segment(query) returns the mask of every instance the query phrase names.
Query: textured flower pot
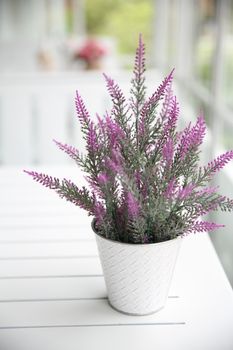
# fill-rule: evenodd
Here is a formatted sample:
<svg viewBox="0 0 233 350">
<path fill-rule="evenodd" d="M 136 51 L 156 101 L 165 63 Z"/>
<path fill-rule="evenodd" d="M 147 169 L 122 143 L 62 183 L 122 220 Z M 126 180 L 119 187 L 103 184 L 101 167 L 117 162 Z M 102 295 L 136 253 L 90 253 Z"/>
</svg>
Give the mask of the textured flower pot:
<svg viewBox="0 0 233 350">
<path fill-rule="evenodd" d="M 128 244 L 109 240 L 100 236 L 94 229 L 101 263 L 103 271 L 110 305 L 115 309 L 126 314 L 137 315 L 145 315 L 154 313 L 165 306 L 172 277 L 181 241 L 180 237 L 175 239 L 159 243 L 147 244 Z"/>
</svg>

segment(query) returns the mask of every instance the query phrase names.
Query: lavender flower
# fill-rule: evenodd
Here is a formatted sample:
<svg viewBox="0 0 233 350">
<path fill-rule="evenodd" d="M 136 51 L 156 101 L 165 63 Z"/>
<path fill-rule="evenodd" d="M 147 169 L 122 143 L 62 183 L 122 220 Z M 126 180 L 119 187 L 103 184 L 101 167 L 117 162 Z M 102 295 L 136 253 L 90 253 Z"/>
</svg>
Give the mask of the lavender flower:
<svg viewBox="0 0 233 350">
<path fill-rule="evenodd" d="M 141 112 L 141 109 L 145 100 L 146 89 L 145 82 L 145 46 L 142 40 L 142 36 L 140 33 L 139 38 L 138 47 L 136 50 L 134 69 L 134 76 L 131 82 L 132 86 L 131 91 L 131 108 L 134 113 L 135 118 L 136 120 L 136 124 L 138 124 L 138 120 Z M 136 132 L 138 135 L 138 125 L 136 125 Z"/>
<path fill-rule="evenodd" d="M 61 181 L 57 178 L 41 173 L 36 172 L 34 171 L 30 171 L 24 170 L 24 172 L 31 176 L 36 181 L 48 188 L 54 190 L 58 193 L 61 198 L 64 198 L 76 205 L 87 211 L 91 215 L 93 215 L 93 200 L 92 200 L 88 190 L 84 187 L 80 189 L 72 182 L 70 180 L 64 179 Z"/>
<path fill-rule="evenodd" d="M 179 113 L 179 105 L 177 101 L 175 96 L 171 99 L 170 103 L 170 107 L 167 112 L 167 121 L 165 124 L 163 133 L 164 137 L 165 137 L 173 132 L 176 126 L 177 121 Z"/>
<path fill-rule="evenodd" d="M 199 116 L 195 125 L 192 129 L 190 135 L 190 144 L 193 146 L 199 146 L 202 144 L 204 136 L 205 136 L 206 131 L 206 127 L 204 119 L 202 115 L 200 116 Z"/>
<path fill-rule="evenodd" d="M 172 107 L 173 101 L 174 101 L 173 98 L 172 83 L 172 79 L 167 85 L 166 89 L 165 90 L 164 99 L 162 107 L 160 114 L 161 120 L 164 122 L 167 118 L 167 116 Z"/>
<path fill-rule="evenodd" d="M 214 223 L 210 222 L 201 221 L 197 221 L 193 224 L 192 228 L 189 229 L 186 234 L 192 232 L 194 233 L 199 232 L 206 232 L 214 230 L 220 228 L 224 227 L 224 225 Z"/>
<path fill-rule="evenodd" d="M 100 173 L 98 177 L 98 181 L 101 186 L 104 185 L 106 185 L 108 183 L 109 179 L 106 173 Z"/>
<path fill-rule="evenodd" d="M 24 170 L 24 172 L 31 176 L 32 176 L 33 179 L 44 186 L 51 189 L 55 189 L 59 188 L 60 184 L 60 180 L 57 178 L 41 173 L 35 172 L 37 171 L 32 171 Z"/>
<path fill-rule="evenodd" d="M 76 109 L 77 115 L 79 119 L 83 133 L 86 134 L 88 130 L 91 120 L 90 121 L 90 116 L 79 93 L 80 92 L 76 91 L 76 100 L 75 98 Z"/>
<path fill-rule="evenodd" d="M 184 187 L 179 189 L 178 194 L 178 199 L 183 201 L 184 200 L 188 198 L 192 193 L 192 192 L 195 187 L 195 185 L 193 184 L 188 184 L 188 185 Z"/>
<path fill-rule="evenodd" d="M 174 150 L 174 146 L 173 141 L 171 137 L 169 137 L 166 142 L 162 150 L 162 152 L 163 158 L 167 166 L 170 167 L 171 164 L 173 160 Z"/>
<path fill-rule="evenodd" d="M 93 210 L 96 221 L 96 225 L 99 226 L 101 226 L 104 222 L 104 218 L 106 214 L 106 211 L 103 204 L 97 200 L 97 199 L 94 192 L 93 195 L 94 206 Z"/>
<path fill-rule="evenodd" d="M 93 122 L 92 121 L 89 123 L 89 127 L 87 133 L 87 149 L 89 152 L 95 154 L 93 153 L 97 152 L 99 147 L 98 143 L 98 139 L 95 127 Z"/>
<path fill-rule="evenodd" d="M 196 150 L 196 148 L 202 144 L 203 140 L 206 130 L 206 128 L 203 116 L 199 116 L 196 123 L 191 129 L 191 124 L 189 124 L 187 128 L 184 131 L 181 140 L 180 144 L 178 147 L 178 155 L 182 161 L 185 158 L 189 150 L 192 149 Z"/>
<path fill-rule="evenodd" d="M 134 177 L 135 175 L 135 180 L 138 190 L 140 190 L 141 180 L 142 182 L 140 173 L 137 169 L 135 172 L 135 173 Z"/>
<path fill-rule="evenodd" d="M 140 33 L 139 38 L 138 48 L 136 49 L 135 60 L 134 70 L 135 80 L 138 82 L 142 80 L 146 69 L 145 68 L 145 45 L 142 40 L 142 36 Z"/>
<path fill-rule="evenodd" d="M 158 103 L 163 97 L 165 93 L 167 88 L 172 81 L 173 80 L 173 76 L 174 68 L 170 73 L 164 80 L 162 83 L 158 88 L 152 95 L 144 104 L 142 108 L 141 114 L 144 118 L 147 116 L 157 107 Z"/>
<path fill-rule="evenodd" d="M 109 146 L 112 148 L 113 147 L 117 144 L 119 140 L 122 140 L 125 136 L 124 132 L 117 122 L 116 124 L 109 116 L 106 116 L 105 124 L 107 133 L 108 134 L 108 138 L 110 142 Z"/>
<path fill-rule="evenodd" d="M 217 191 L 219 187 L 220 186 L 215 186 L 213 187 L 208 187 L 204 188 L 196 193 L 196 195 L 200 197 L 204 195 L 211 195 Z"/>
<path fill-rule="evenodd" d="M 228 163 L 233 159 L 233 150 L 229 151 L 227 151 L 227 152 L 219 156 L 215 159 L 212 161 L 208 163 L 207 167 L 204 168 L 207 173 L 211 174 L 211 175 L 224 168 L 224 166 Z"/>
<path fill-rule="evenodd" d="M 176 185 L 176 179 L 174 178 L 172 178 L 169 182 L 166 189 L 164 193 L 164 197 L 168 199 L 169 199 L 173 198 L 177 188 Z"/>
<path fill-rule="evenodd" d="M 233 200 L 218 193 L 218 188 L 206 186 L 214 175 L 233 159 L 233 151 L 227 151 L 203 167 L 199 167 L 199 148 L 203 141 L 206 131 L 205 121 L 202 115 L 198 117 L 196 123 L 190 124 L 182 131 L 176 130 L 179 113 L 179 105 L 172 91 L 173 71 L 164 79 L 162 83 L 150 97 L 146 97 L 145 72 L 145 47 L 140 34 L 136 55 L 129 101 L 127 101 L 119 85 L 111 78 L 104 74 L 109 94 L 113 104 L 111 113 L 106 112 L 103 116 L 96 115 L 96 123 L 92 120 L 78 91 L 75 99 L 77 115 L 86 144 L 86 154 L 81 156 L 76 148 L 54 140 L 55 144 L 77 163 L 86 174 L 87 187 L 78 188 L 71 180 L 61 179 L 33 171 L 24 171 L 36 181 L 48 188 L 53 190 L 61 197 L 82 208 L 95 218 L 96 227 L 104 237 L 125 242 L 146 244 L 174 238 L 195 232 L 205 232 L 224 227 L 222 225 L 200 220 L 199 218 L 214 210 L 233 211 Z"/>
<path fill-rule="evenodd" d="M 138 202 L 132 193 L 128 191 L 127 194 L 127 203 L 128 213 L 131 218 L 134 219 L 138 217 L 140 211 L 140 207 Z"/>
<path fill-rule="evenodd" d="M 110 153 L 109 157 L 105 158 L 104 163 L 106 168 L 107 168 L 115 175 L 119 174 L 120 176 L 123 172 L 123 169 L 122 164 L 123 160 L 120 153 L 118 149 L 112 149 Z"/>
<path fill-rule="evenodd" d="M 151 141 L 150 139 L 154 132 L 153 129 L 160 129 L 155 121 L 156 115 L 155 111 L 158 106 L 159 102 L 166 96 L 167 90 L 171 84 L 173 79 L 173 69 L 170 74 L 166 77 L 162 83 L 158 88 L 152 95 L 150 98 L 145 101 L 140 110 L 140 116 L 137 116 L 135 123 L 137 147 L 140 148 L 144 148 L 147 143 Z M 143 142 L 139 141 L 143 138 Z"/>
<path fill-rule="evenodd" d="M 67 154 L 74 160 L 79 164 L 81 162 L 81 158 L 80 157 L 79 152 L 75 147 L 65 144 L 62 143 L 55 140 L 53 140 L 58 147 Z"/>
</svg>

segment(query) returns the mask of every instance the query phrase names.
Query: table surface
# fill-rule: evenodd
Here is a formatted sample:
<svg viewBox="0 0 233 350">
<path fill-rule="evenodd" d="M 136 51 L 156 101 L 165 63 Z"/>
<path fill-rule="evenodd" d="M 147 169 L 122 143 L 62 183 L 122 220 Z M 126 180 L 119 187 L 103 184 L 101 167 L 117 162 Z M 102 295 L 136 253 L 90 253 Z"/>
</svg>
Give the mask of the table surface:
<svg viewBox="0 0 233 350">
<path fill-rule="evenodd" d="M 35 183 L 17 167 L 1 167 L 0 172 L 0 350 L 68 350 L 117 349 L 128 350 L 131 346 L 134 350 L 143 349 L 158 349 L 233 350 L 233 292 L 222 268 L 208 235 L 204 234 L 193 235 L 183 239 L 166 307 L 154 315 L 146 316 L 128 316 L 117 312 L 108 305 L 105 286 L 94 237 L 90 227 L 90 218 L 81 210 L 66 201 L 59 199 L 55 193 Z M 76 168 L 49 168 L 50 175 L 67 175 L 67 170 L 77 184 L 81 181 Z"/>
</svg>

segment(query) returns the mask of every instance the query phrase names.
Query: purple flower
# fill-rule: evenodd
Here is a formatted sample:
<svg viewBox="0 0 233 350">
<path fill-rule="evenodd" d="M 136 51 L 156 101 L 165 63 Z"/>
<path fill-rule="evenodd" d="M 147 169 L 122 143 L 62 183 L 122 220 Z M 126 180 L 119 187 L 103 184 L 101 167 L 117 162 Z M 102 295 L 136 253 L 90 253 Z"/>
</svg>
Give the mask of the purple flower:
<svg viewBox="0 0 233 350">
<path fill-rule="evenodd" d="M 206 127 L 204 119 L 202 115 L 200 116 L 199 116 L 195 125 L 191 130 L 190 135 L 190 145 L 198 146 L 202 144 L 206 131 Z"/>
<path fill-rule="evenodd" d="M 108 158 L 105 159 L 105 165 L 109 168 L 111 172 L 115 174 L 120 173 L 121 169 L 121 167 L 113 160 L 108 157 Z"/>
<path fill-rule="evenodd" d="M 193 184 L 188 184 L 187 186 L 183 187 L 178 190 L 178 194 L 177 195 L 178 199 L 183 200 L 190 196 L 192 192 L 195 187 L 195 185 Z"/>
<path fill-rule="evenodd" d="M 76 205 L 89 212 L 89 214 L 93 214 L 93 203 L 89 195 L 89 191 L 84 187 L 80 189 L 71 181 L 64 178 L 61 181 L 57 178 L 41 173 L 36 172 L 34 171 L 30 171 L 24 170 L 24 172 L 31 176 L 36 181 L 48 188 L 55 190 L 61 198 L 65 198 L 66 200 L 71 202 Z"/>
<path fill-rule="evenodd" d="M 59 187 L 60 183 L 59 179 L 45 174 L 36 172 L 37 171 L 32 171 L 24 170 L 24 172 L 31 176 L 32 176 L 33 179 L 38 182 L 44 186 L 49 188 L 52 189 L 56 189 Z"/>
<path fill-rule="evenodd" d="M 142 36 L 140 33 L 139 38 L 139 42 L 137 50 L 136 48 L 135 62 L 134 67 L 134 71 L 135 79 L 138 81 L 140 81 L 145 71 L 145 46 L 142 40 Z"/>
<path fill-rule="evenodd" d="M 220 228 L 225 227 L 225 225 L 218 224 L 210 222 L 200 221 L 196 221 L 193 225 L 186 233 L 194 232 L 192 233 L 199 232 L 207 232 Z"/>
<path fill-rule="evenodd" d="M 176 152 L 181 160 L 183 160 L 185 158 L 189 145 L 189 135 L 191 127 L 191 121 L 188 125 L 179 136 L 180 142 L 177 148 L 177 152 Z"/>
<path fill-rule="evenodd" d="M 170 109 L 167 112 L 166 119 L 165 116 L 163 121 L 162 119 L 163 125 L 163 129 L 161 135 L 160 135 L 155 143 L 156 151 L 160 153 L 162 150 L 162 154 L 164 157 L 164 152 L 166 152 L 166 148 L 169 147 L 169 143 L 171 146 L 171 142 L 169 139 L 168 144 L 167 146 L 166 144 L 167 140 L 174 136 L 174 130 L 175 130 L 178 117 L 179 113 L 179 106 L 176 100 L 176 96 L 172 97 Z M 173 147 L 173 154 L 174 152 L 174 148 L 175 144 Z"/>
<path fill-rule="evenodd" d="M 141 175 L 139 170 L 136 170 L 134 174 L 135 180 L 138 190 L 140 190 L 141 179 Z"/>
<path fill-rule="evenodd" d="M 207 173 L 213 174 L 222 169 L 227 163 L 233 159 L 233 150 L 229 151 L 228 151 L 223 154 L 219 156 L 215 159 L 212 161 L 208 163 L 207 167 L 204 168 Z"/>
<path fill-rule="evenodd" d="M 174 101 L 173 98 L 172 85 L 172 81 L 170 81 L 166 88 L 165 95 L 164 94 L 164 99 L 160 115 L 162 121 L 165 121 L 163 120 L 167 119 L 168 114 L 170 111 L 172 107 L 173 101 Z"/>
<path fill-rule="evenodd" d="M 118 149 L 114 149 L 114 147 L 111 151 L 111 155 L 110 157 L 106 157 L 104 161 L 105 167 L 110 169 L 114 174 L 121 174 L 123 173 L 122 162 L 122 157 Z"/>
<path fill-rule="evenodd" d="M 118 141 L 119 140 L 124 138 L 124 133 L 119 124 L 115 122 L 107 115 L 106 118 L 106 129 L 108 136 L 108 138 L 110 142 L 110 147 L 114 147 L 115 145 Z"/>
<path fill-rule="evenodd" d="M 88 129 L 88 127 L 90 123 L 90 116 L 87 110 L 81 97 L 78 92 L 77 90 L 76 93 L 76 100 L 75 98 L 76 109 L 77 115 L 80 121 L 82 128 L 83 132 L 85 133 Z"/>
<path fill-rule="evenodd" d="M 129 190 L 126 195 L 127 197 L 127 206 L 129 215 L 133 218 L 137 218 L 139 214 L 140 210 L 140 208 L 139 204 L 137 200 L 134 196 Z"/>
<path fill-rule="evenodd" d="M 143 139 L 143 137 L 145 137 L 146 130 L 145 129 L 145 118 L 142 117 L 142 119 L 141 117 L 138 125 L 138 137 L 139 139 Z"/>
<path fill-rule="evenodd" d="M 74 147 L 66 144 L 62 144 L 62 143 L 55 140 L 53 140 L 58 147 L 67 154 L 74 160 L 78 162 L 79 162 L 79 151 Z"/>
<path fill-rule="evenodd" d="M 104 72 L 103 74 L 105 79 L 107 83 L 107 88 L 112 99 L 114 105 L 112 110 L 112 114 L 116 116 L 118 116 L 120 112 L 120 114 L 124 114 L 125 102 L 126 100 L 123 93 L 120 88 L 115 82 L 112 78 L 108 77 Z"/>
<path fill-rule="evenodd" d="M 100 198 L 104 199 L 104 195 L 101 189 L 100 190 L 98 179 L 93 178 L 93 176 L 86 176 L 84 177 L 90 187 L 90 189 L 93 191 L 91 192 L 96 194 L 94 195 L 96 195 Z"/>
<path fill-rule="evenodd" d="M 145 119 L 148 114 L 149 116 L 150 111 L 154 109 L 157 105 L 160 100 L 164 95 L 168 86 L 172 81 L 173 80 L 173 76 L 174 68 L 168 76 L 167 76 L 159 87 L 152 95 L 143 105 L 141 113 L 142 119 L 144 118 Z"/>
<path fill-rule="evenodd" d="M 101 172 L 98 176 L 98 178 L 97 178 L 100 185 L 106 185 L 108 183 L 109 179 L 106 173 L 105 172 Z"/>
<path fill-rule="evenodd" d="M 226 197 L 224 196 L 218 196 L 217 198 L 213 200 L 209 203 L 205 203 L 204 208 L 203 205 L 201 205 L 198 207 L 197 208 L 197 217 L 205 215 L 212 211 L 217 209 L 221 204 L 222 203 L 226 200 Z"/>
<path fill-rule="evenodd" d="M 200 196 L 205 195 L 209 195 L 214 193 L 218 190 L 219 186 L 214 186 L 216 187 L 208 187 L 204 188 L 201 190 L 197 192 L 196 191 L 196 196 L 202 197 Z"/>
<path fill-rule="evenodd" d="M 95 194 L 93 193 L 94 206 L 93 210 L 97 225 L 101 225 L 103 222 L 104 218 L 106 214 L 106 210 L 101 202 L 99 202 L 96 198 Z"/>
<path fill-rule="evenodd" d="M 176 99 L 176 96 L 173 96 L 171 100 L 171 105 L 167 113 L 167 121 L 164 127 L 163 135 L 165 137 L 175 129 L 177 121 L 179 114 L 179 105 Z"/>
<path fill-rule="evenodd" d="M 146 88 L 144 82 L 145 84 L 145 75 L 144 77 L 145 69 L 145 46 L 142 40 L 142 36 L 140 33 L 139 38 L 139 42 L 136 51 L 134 69 L 133 74 L 134 72 L 134 76 L 131 82 L 132 86 L 131 91 L 131 96 L 130 100 L 131 104 L 131 108 L 134 114 L 136 120 L 138 120 L 140 114 L 141 108 L 144 102 L 145 98 Z M 137 131 L 137 138 L 139 134 L 139 129 L 137 125 L 136 127 Z"/>
<path fill-rule="evenodd" d="M 171 137 L 169 137 L 166 142 L 162 150 L 162 152 L 163 158 L 167 166 L 170 167 L 171 164 L 173 160 L 174 150 L 174 146 L 173 141 Z"/>
<path fill-rule="evenodd" d="M 177 185 L 177 180 L 174 178 L 170 180 L 164 193 L 164 197 L 168 199 L 171 199 L 174 195 L 176 191 Z"/>
<path fill-rule="evenodd" d="M 98 126 L 102 133 L 103 134 L 105 134 L 105 124 L 103 118 L 100 117 L 98 113 L 96 115 L 98 123 Z"/>
<path fill-rule="evenodd" d="M 89 152 L 94 153 L 98 151 L 99 147 L 98 140 L 95 127 L 93 122 L 91 120 L 87 134 L 87 148 Z"/>
<path fill-rule="evenodd" d="M 180 159 L 183 160 L 187 154 L 190 149 L 192 148 L 196 149 L 199 145 L 200 146 L 203 140 L 206 131 L 206 127 L 205 122 L 203 118 L 203 116 L 199 116 L 196 123 L 191 129 L 191 122 L 185 129 L 183 132 L 180 143 L 178 147 L 178 151 L 177 152 L 179 156 Z"/>
<path fill-rule="evenodd" d="M 125 102 L 125 98 L 120 88 L 119 87 L 112 78 L 108 77 L 104 72 L 103 75 L 107 83 L 107 87 L 111 97 L 115 100 L 118 101 Z"/>
</svg>

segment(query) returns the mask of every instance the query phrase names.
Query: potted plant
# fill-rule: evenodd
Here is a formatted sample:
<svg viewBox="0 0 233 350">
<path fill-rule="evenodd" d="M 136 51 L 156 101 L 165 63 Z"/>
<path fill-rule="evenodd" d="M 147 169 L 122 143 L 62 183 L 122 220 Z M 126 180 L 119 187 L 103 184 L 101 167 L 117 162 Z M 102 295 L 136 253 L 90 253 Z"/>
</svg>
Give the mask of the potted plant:
<svg viewBox="0 0 233 350">
<path fill-rule="evenodd" d="M 217 188 L 207 186 L 215 174 L 233 159 L 233 151 L 226 152 L 204 166 L 199 166 L 199 148 L 203 141 L 206 130 L 204 118 L 200 115 L 194 125 L 189 124 L 183 131 L 178 132 L 176 126 L 179 113 L 178 102 L 172 92 L 173 70 L 150 97 L 146 98 L 145 73 L 145 49 L 140 35 L 136 55 L 129 101 L 127 101 L 118 85 L 108 76 L 104 75 L 113 104 L 111 112 L 102 117 L 98 116 L 96 123 L 92 120 L 79 93 L 76 96 L 76 109 L 86 144 L 86 153 L 81 155 L 75 147 L 55 141 L 58 147 L 69 155 L 85 172 L 88 186 L 80 188 L 68 179 L 61 180 L 35 171 L 25 171 L 41 184 L 54 190 L 62 197 L 87 211 L 89 215 L 94 217 L 92 224 L 96 237 L 108 293 L 109 302 L 116 309 L 126 313 L 139 315 L 153 313 L 165 305 L 175 263 L 182 237 L 192 232 L 201 232 L 214 230 L 224 225 L 202 221 L 200 217 L 216 209 L 232 211 L 233 201 L 217 193 Z"/>
<path fill-rule="evenodd" d="M 87 71 L 88 70 L 98 69 L 101 68 L 101 62 L 102 58 L 106 55 L 106 50 L 104 46 L 94 39 L 90 38 L 74 53 L 74 58 L 77 59 L 83 60 L 85 63 Z"/>
</svg>

